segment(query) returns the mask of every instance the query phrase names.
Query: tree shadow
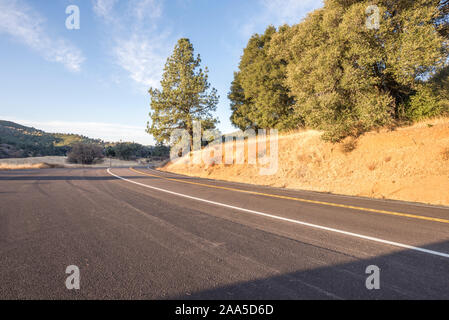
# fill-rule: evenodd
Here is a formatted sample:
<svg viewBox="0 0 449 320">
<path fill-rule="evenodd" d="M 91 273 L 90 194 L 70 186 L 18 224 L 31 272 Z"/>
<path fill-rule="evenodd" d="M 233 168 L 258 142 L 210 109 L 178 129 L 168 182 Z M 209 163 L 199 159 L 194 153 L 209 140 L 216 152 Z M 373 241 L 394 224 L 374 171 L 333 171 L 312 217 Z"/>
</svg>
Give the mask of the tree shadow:
<svg viewBox="0 0 449 320">
<path fill-rule="evenodd" d="M 0 181 L 79 181 L 102 181 L 121 180 L 117 178 L 112 176 L 73 176 L 67 175 L 69 176 L 0 176 Z M 147 179 L 152 177 L 124 176 L 123 178 L 131 180 L 143 179 Z"/>
<path fill-rule="evenodd" d="M 412 250 L 397 250 L 393 253 L 371 258 L 306 270 L 276 275 L 260 279 L 223 286 L 170 298 L 176 300 L 316 300 L 342 299 L 349 300 L 397 300 L 413 300 L 417 299 L 421 300 L 444 300 L 449 299 L 449 258 L 441 257 Z M 368 290 L 366 286 L 367 279 L 371 274 L 366 273 L 367 266 L 376 265 L 380 268 L 380 290 Z M 438 251 L 439 248 L 447 247 L 449 241 L 446 241 L 426 246 L 425 249 Z"/>
<path fill-rule="evenodd" d="M 121 180 L 118 178 L 110 175 L 100 176 L 87 176 L 69 175 L 71 174 L 63 175 L 16 175 L 19 174 L 29 174 L 30 171 L 18 171 L 0 171 L 0 181 L 33 181 L 37 180 L 41 181 L 64 180 L 114 180 Z M 144 175 L 128 175 L 126 176 L 120 176 L 120 177 L 131 180 L 160 180 L 164 177 L 156 177 Z M 175 179 L 182 180 L 192 180 L 195 178 L 187 177 L 181 177 Z M 77 168 L 74 170 L 82 170 L 82 168 Z M 40 171 L 36 173 L 42 173 L 46 171 Z M 41 170 L 47 170 L 46 168 Z"/>
</svg>

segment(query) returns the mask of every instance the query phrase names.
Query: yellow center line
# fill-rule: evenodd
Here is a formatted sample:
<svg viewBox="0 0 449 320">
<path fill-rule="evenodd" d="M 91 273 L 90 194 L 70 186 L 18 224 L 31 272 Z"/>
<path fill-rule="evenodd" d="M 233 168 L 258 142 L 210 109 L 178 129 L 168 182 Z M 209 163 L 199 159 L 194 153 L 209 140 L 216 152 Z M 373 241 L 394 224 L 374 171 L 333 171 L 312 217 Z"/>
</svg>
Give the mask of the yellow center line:
<svg viewBox="0 0 449 320">
<path fill-rule="evenodd" d="M 210 188 L 218 189 L 243 193 L 268 197 L 282 199 L 291 200 L 305 203 L 309 203 L 342 208 L 364 211 L 374 213 L 379 213 L 388 215 L 397 216 L 430 221 L 444 223 L 449 224 L 449 220 L 437 218 L 416 215 L 404 213 L 389 211 L 360 207 L 341 204 L 311 200 L 293 197 L 271 194 L 245 190 L 227 187 L 217 186 L 206 184 L 194 182 L 171 178 L 168 178 L 139 171 L 131 167 L 130 170 L 143 175 L 160 178 L 161 179 L 178 182 L 194 185 L 202 186 Z"/>
</svg>

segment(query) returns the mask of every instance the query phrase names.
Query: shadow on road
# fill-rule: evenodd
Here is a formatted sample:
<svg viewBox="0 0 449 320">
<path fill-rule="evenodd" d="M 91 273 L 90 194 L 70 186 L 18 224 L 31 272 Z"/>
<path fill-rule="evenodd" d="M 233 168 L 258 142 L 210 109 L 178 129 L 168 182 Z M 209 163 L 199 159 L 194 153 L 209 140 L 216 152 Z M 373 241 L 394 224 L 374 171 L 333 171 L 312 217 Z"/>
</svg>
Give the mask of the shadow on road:
<svg viewBox="0 0 449 320">
<path fill-rule="evenodd" d="M 176 300 L 208 300 L 221 299 L 228 300 L 303 299 L 361 299 L 365 300 L 378 299 L 449 299 L 449 258 L 435 256 L 410 250 L 401 250 L 394 253 L 377 257 L 341 264 L 277 275 L 261 279 L 224 286 L 169 298 Z M 366 286 L 367 278 L 371 275 L 366 273 L 367 266 L 376 265 L 380 268 L 380 290 L 368 290 Z M 426 249 L 437 251 L 441 248 L 448 247 L 449 241 L 425 246 Z"/>
<path fill-rule="evenodd" d="M 0 181 L 72 181 L 76 180 L 89 181 L 100 181 L 119 180 L 118 178 L 111 176 L 0 176 Z M 125 176 L 122 178 L 134 180 L 141 179 L 158 179 L 156 178 L 137 176 Z"/>
</svg>

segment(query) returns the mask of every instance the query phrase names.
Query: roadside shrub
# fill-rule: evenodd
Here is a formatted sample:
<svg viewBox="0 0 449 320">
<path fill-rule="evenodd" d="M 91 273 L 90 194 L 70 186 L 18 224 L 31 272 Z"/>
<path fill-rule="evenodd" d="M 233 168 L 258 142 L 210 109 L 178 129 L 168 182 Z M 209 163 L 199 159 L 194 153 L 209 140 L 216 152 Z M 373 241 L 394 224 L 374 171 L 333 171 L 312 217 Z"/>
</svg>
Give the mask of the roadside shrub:
<svg viewBox="0 0 449 320">
<path fill-rule="evenodd" d="M 106 152 L 108 156 L 118 158 L 122 160 L 135 160 L 141 158 L 148 158 L 151 154 L 151 147 L 145 146 L 137 143 L 121 142 L 107 148 Z"/>
<path fill-rule="evenodd" d="M 350 153 L 356 149 L 357 147 L 357 140 L 352 138 L 350 138 L 348 139 L 342 143 L 341 148 L 342 152 L 345 153 Z"/>
<path fill-rule="evenodd" d="M 422 86 L 415 95 L 411 97 L 407 107 L 406 114 L 407 118 L 413 121 L 417 121 L 436 116 L 441 115 L 443 112 L 444 107 L 440 97 L 438 97 L 430 87 L 426 86 Z"/>
<path fill-rule="evenodd" d="M 105 155 L 110 158 L 116 157 L 116 152 L 113 146 L 108 146 L 105 150 Z"/>
<path fill-rule="evenodd" d="M 152 147 L 150 152 L 150 156 L 153 157 L 165 158 L 166 159 L 170 157 L 170 147 L 162 145 L 159 145 Z"/>
<path fill-rule="evenodd" d="M 103 149 L 101 146 L 93 144 L 78 143 L 72 146 L 72 150 L 69 152 L 67 161 L 70 163 L 80 164 L 84 164 L 88 165 L 100 162 L 104 157 Z"/>
<path fill-rule="evenodd" d="M 115 147 L 116 158 L 117 157 L 122 160 L 135 160 L 138 156 L 137 157 L 137 152 L 140 146 L 136 144 L 130 143 L 118 143 Z"/>
</svg>

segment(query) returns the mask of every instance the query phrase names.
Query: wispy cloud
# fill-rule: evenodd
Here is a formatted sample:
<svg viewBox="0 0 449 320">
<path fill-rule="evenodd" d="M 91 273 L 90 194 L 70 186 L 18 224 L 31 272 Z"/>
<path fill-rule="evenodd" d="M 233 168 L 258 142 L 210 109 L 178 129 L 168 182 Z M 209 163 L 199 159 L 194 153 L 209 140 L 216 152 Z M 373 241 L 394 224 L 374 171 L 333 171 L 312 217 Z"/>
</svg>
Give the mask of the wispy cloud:
<svg viewBox="0 0 449 320">
<path fill-rule="evenodd" d="M 117 39 L 117 44 L 114 50 L 115 57 L 117 62 L 122 68 L 128 72 L 131 79 L 138 83 L 146 86 L 157 87 L 159 83 L 162 74 L 162 70 L 165 60 L 165 56 L 159 52 L 165 50 L 158 43 L 156 38 L 154 38 L 150 41 L 144 37 L 135 34 L 129 39 Z"/>
<path fill-rule="evenodd" d="M 45 19 L 25 3 L 15 0 L 0 0 L 0 33 L 8 34 L 16 40 L 26 45 L 40 54 L 47 60 L 53 62 L 61 63 L 68 69 L 75 72 L 80 71 L 82 63 L 85 59 L 82 53 L 78 48 L 71 44 L 66 40 L 61 38 L 57 39 L 51 38 L 48 34 L 45 28 Z"/>
<path fill-rule="evenodd" d="M 127 72 L 130 78 L 140 85 L 144 85 L 147 90 L 149 86 L 157 87 L 159 83 L 166 58 L 171 48 L 170 41 L 170 33 L 166 30 L 160 30 L 158 23 L 163 12 L 162 1 L 150 0 L 130 0 L 125 3 L 114 0 L 94 0 L 94 11 L 104 22 L 106 26 L 106 32 L 109 32 L 109 36 L 112 40 L 112 47 L 111 51 L 117 65 Z M 115 14 L 119 9 L 127 14 Z"/>
<path fill-rule="evenodd" d="M 135 16 L 139 21 L 143 21 L 145 19 L 152 19 L 159 18 L 162 14 L 162 3 L 161 1 L 151 0 L 131 0 L 130 2 L 132 9 L 133 7 L 133 12 Z"/>
<path fill-rule="evenodd" d="M 93 5 L 93 9 L 96 14 L 100 17 L 104 18 L 108 18 L 112 16 L 113 10 L 114 7 L 118 0 L 96 0 Z"/>
<path fill-rule="evenodd" d="M 261 32 L 260 30 L 271 24 L 277 26 L 285 24 L 295 24 L 300 22 L 305 17 L 308 12 L 323 6 L 322 0 L 258 0 L 260 6 L 260 10 L 256 10 L 254 14 L 245 24 L 240 27 L 241 34 L 245 37 L 249 37 L 256 32 Z"/>
</svg>

